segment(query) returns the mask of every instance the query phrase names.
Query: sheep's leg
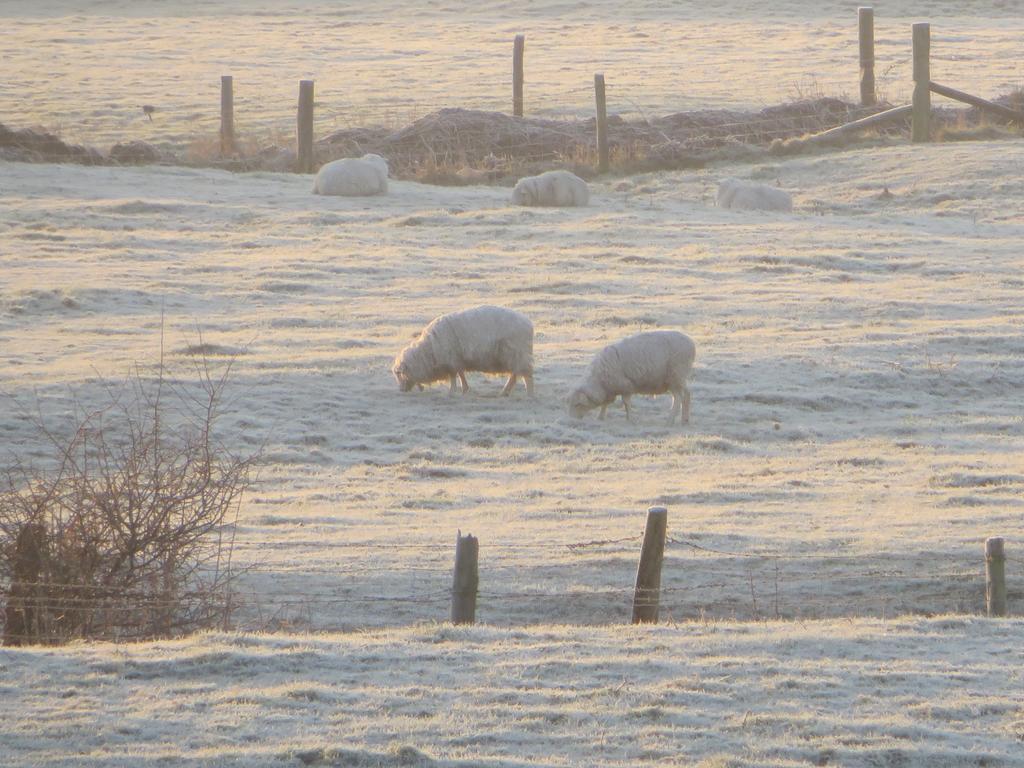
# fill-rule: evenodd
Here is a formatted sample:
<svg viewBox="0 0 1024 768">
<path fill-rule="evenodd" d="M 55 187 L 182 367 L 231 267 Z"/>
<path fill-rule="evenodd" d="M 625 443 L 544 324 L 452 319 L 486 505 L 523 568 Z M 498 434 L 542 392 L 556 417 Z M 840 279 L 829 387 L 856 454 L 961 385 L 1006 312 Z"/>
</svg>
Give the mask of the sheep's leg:
<svg viewBox="0 0 1024 768">
<path fill-rule="evenodd" d="M 461 382 L 462 394 L 466 394 L 469 390 L 469 386 L 464 372 L 459 370 L 458 375 Z"/>
<path fill-rule="evenodd" d="M 515 373 L 511 373 L 501 393 L 502 396 L 508 396 L 514 388 L 515 384 L 517 380 L 517 376 Z"/>
<path fill-rule="evenodd" d="M 671 390 L 672 398 L 672 402 L 669 421 L 668 419 L 668 425 L 671 426 L 675 423 L 677 412 L 681 412 L 682 396 L 680 391 L 676 390 Z"/>
<path fill-rule="evenodd" d="M 623 396 L 622 401 L 625 411 L 627 421 L 632 421 L 630 410 L 630 398 L 627 396 Z"/>
<path fill-rule="evenodd" d="M 605 417 L 607 408 L 607 404 L 603 404 L 600 411 L 599 415 L 599 419 L 603 420 Z"/>
<path fill-rule="evenodd" d="M 534 385 L 533 378 L 532 374 L 524 374 L 523 377 L 527 391 L 528 397 L 533 397 L 534 393 Z"/>
<path fill-rule="evenodd" d="M 456 391 L 456 386 L 457 378 L 455 374 L 449 376 L 450 382 L 450 386 L 449 395 L 454 395 Z"/>
<path fill-rule="evenodd" d="M 681 412 L 681 424 L 689 424 L 690 418 L 690 407 L 691 395 L 689 390 L 684 383 L 683 390 L 683 398 Z"/>
</svg>

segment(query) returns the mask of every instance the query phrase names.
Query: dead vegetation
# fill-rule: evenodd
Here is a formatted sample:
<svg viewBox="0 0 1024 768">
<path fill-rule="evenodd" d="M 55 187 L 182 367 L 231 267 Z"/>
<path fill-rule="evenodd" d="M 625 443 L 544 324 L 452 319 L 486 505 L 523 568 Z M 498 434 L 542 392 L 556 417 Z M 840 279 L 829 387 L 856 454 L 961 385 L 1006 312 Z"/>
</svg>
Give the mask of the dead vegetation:
<svg viewBox="0 0 1024 768">
<path fill-rule="evenodd" d="M 445 107 L 397 129 L 391 126 L 370 126 L 341 129 L 319 140 L 315 148 L 317 164 L 372 152 L 388 158 L 392 177 L 436 184 L 510 184 L 520 177 L 557 167 L 569 169 L 584 177 L 593 177 L 596 159 L 595 119 L 561 120 L 526 117 L 518 118 L 499 112 Z M 841 99 L 818 96 L 756 111 L 720 109 L 682 112 L 650 119 L 627 120 L 617 115 L 608 116 L 612 173 L 623 175 L 650 171 L 695 168 L 717 160 L 741 161 L 760 158 L 767 152 L 805 151 L 800 139 L 891 108 L 885 103 L 866 108 Z M 160 162 L 243 171 L 291 171 L 296 161 L 289 133 L 279 133 L 263 138 L 239 137 L 235 153 L 222 158 L 217 136 L 195 138 L 181 153 L 154 153 L 135 142 L 117 147 L 107 156 L 90 149 L 65 145 L 58 138 L 31 131 L 12 132 L 0 126 L 0 158 L 32 160 L 124 164 Z M 1019 136 L 1022 127 L 997 120 L 973 108 L 936 107 L 933 111 L 933 136 L 938 141 Z M 909 121 L 895 121 L 890 127 L 828 143 L 833 147 L 909 133 Z M 1024 92 L 1016 91 L 994 101 L 1018 109 L 1024 107 Z"/>
<path fill-rule="evenodd" d="M 225 627 L 232 613 L 232 585 L 237 574 L 231 562 L 234 520 L 242 494 L 250 485 L 255 457 L 235 455 L 215 439 L 214 428 L 231 364 L 215 374 L 205 358 L 193 358 L 196 381 L 187 384 L 170 379 L 162 362 L 153 377 L 138 370 L 121 387 L 108 387 L 105 405 L 95 409 L 77 408 L 71 431 L 51 429 L 41 415 L 31 417 L 47 457 L 39 467 L 16 459 L 0 479 L 0 606 L 4 607 L 4 644 L 59 643 L 78 638 L 126 640 L 177 635 L 210 626 Z"/>
</svg>

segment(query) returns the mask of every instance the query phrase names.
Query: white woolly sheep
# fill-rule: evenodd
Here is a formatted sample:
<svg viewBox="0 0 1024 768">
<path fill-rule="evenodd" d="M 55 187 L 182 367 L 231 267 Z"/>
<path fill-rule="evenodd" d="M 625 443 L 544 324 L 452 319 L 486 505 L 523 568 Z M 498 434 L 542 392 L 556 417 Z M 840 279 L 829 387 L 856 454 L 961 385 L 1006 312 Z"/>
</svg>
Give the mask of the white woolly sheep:
<svg viewBox="0 0 1024 768">
<path fill-rule="evenodd" d="M 585 181 L 571 172 L 563 170 L 553 170 L 531 177 L 526 177 L 519 180 L 513 191 L 513 201 L 516 205 L 529 206 L 555 206 L 559 207 L 586 206 L 589 201 L 589 190 Z"/>
<path fill-rule="evenodd" d="M 725 180 L 720 183 L 717 196 L 717 207 L 735 210 L 757 210 L 791 212 L 793 207 L 792 198 L 787 192 L 778 188 L 752 182 L 747 182 L 731 178 Z"/>
<path fill-rule="evenodd" d="M 388 186 L 388 168 L 386 160 L 378 154 L 367 154 L 360 158 L 346 158 L 333 161 L 322 166 L 317 173 L 313 188 L 313 194 L 340 196 L 364 196 L 386 193 Z"/>
<path fill-rule="evenodd" d="M 463 395 L 470 389 L 464 373 L 471 371 L 510 375 L 501 393 L 507 397 L 514 387 L 518 376 L 523 378 L 529 395 L 533 396 L 533 325 L 526 316 L 513 310 L 492 306 L 482 306 L 439 316 L 426 326 L 418 338 L 396 357 L 392 370 L 402 392 L 437 381 L 450 380 L 450 395 L 456 391 L 456 377 L 461 381 Z"/>
<path fill-rule="evenodd" d="M 686 381 L 695 360 L 695 344 L 689 337 L 677 331 L 662 330 L 639 333 L 621 340 L 602 349 L 593 360 L 582 383 L 569 397 L 570 414 L 579 419 L 590 409 L 601 407 L 600 418 L 604 418 L 607 407 L 620 395 L 628 418 L 630 418 L 630 397 L 635 394 L 657 395 L 670 392 L 674 395 L 669 425 L 680 415 L 682 424 L 689 423 L 690 407 L 690 394 Z"/>
</svg>

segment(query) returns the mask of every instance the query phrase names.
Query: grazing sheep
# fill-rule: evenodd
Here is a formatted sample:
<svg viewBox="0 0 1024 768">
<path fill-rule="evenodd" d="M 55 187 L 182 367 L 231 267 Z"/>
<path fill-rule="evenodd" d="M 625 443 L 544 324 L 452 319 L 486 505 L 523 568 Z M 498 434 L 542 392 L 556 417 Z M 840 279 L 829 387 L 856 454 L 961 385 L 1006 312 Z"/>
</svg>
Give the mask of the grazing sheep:
<svg viewBox="0 0 1024 768">
<path fill-rule="evenodd" d="M 769 186 L 730 178 L 721 182 L 718 189 L 717 202 L 718 207 L 736 210 L 758 210 L 791 212 L 793 207 L 791 196 L 783 190 Z"/>
<path fill-rule="evenodd" d="M 360 158 L 344 158 L 326 164 L 319 169 L 313 187 L 313 194 L 341 196 L 363 196 L 387 193 L 388 169 L 386 160 L 378 154 L 367 154 Z"/>
<path fill-rule="evenodd" d="M 690 392 L 685 383 L 695 360 L 695 344 L 689 337 L 677 331 L 662 330 L 638 333 L 603 348 L 593 360 L 582 383 L 569 397 L 570 414 L 580 419 L 587 411 L 600 406 L 600 418 L 604 418 L 607 406 L 621 395 L 627 418 L 630 419 L 630 397 L 635 394 L 656 395 L 671 392 L 674 396 L 669 424 L 674 423 L 678 412 L 682 424 L 689 423 L 690 407 Z"/>
<path fill-rule="evenodd" d="M 510 374 L 501 395 L 509 396 L 519 375 L 523 377 L 528 394 L 533 396 L 533 325 L 526 316 L 513 310 L 492 306 L 481 306 L 475 308 L 439 316 L 426 326 L 418 338 L 397 356 L 391 369 L 402 392 L 437 381 L 450 380 L 450 395 L 456 391 L 456 377 L 461 381 L 463 395 L 470 390 L 465 375 L 467 371 Z"/>
<path fill-rule="evenodd" d="M 513 191 L 513 201 L 516 205 L 529 206 L 557 206 L 561 207 L 586 206 L 589 201 L 589 190 L 585 181 L 569 171 L 561 170 L 553 170 L 531 177 L 526 177 L 519 180 Z"/>
</svg>

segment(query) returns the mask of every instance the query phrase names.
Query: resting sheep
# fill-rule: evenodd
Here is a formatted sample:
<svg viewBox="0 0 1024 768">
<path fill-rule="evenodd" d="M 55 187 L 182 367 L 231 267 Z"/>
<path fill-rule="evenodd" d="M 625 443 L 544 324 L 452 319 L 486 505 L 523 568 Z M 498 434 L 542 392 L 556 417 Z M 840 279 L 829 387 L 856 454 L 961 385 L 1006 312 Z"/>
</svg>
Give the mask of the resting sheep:
<svg viewBox="0 0 1024 768">
<path fill-rule="evenodd" d="M 470 389 L 464 373 L 471 371 L 510 375 L 501 393 L 507 397 L 514 387 L 518 376 L 523 378 L 529 395 L 533 396 L 533 325 L 526 316 L 513 310 L 492 306 L 482 306 L 439 316 L 426 326 L 418 338 L 396 357 L 392 370 L 402 392 L 408 391 L 417 385 L 421 390 L 424 384 L 449 379 L 451 395 L 456 391 L 456 377 L 461 381 L 463 395 Z"/>
<path fill-rule="evenodd" d="M 791 196 L 783 190 L 766 185 L 729 178 L 720 183 L 717 196 L 717 207 L 735 210 L 755 210 L 791 212 L 793 207 Z"/>
<path fill-rule="evenodd" d="M 313 194 L 341 196 L 366 196 L 386 193 L 388 186 L 388 168 L 386 160 L 378 154 L 367 154 L 360 158 L 344 158 L 326 164 L 319 169 L 313 187 Z"/>
<path fill-rule="evenodd" d="M 659 395 L 670 391 L 674 396 L 669 424 L 673 424 L 678 413 L 682 424 L 689 423 L 690 407 L 690 394 L 686 381 L 695 360 L 695 344 L 689 337 L 677 331 L 662 330 L 639 333 L 605 347 L 593 360 L 582 383 L 569 397 L 570 414 L 579 419 L 590 409 L 601 407 L 600 418 L 604 418 L 607 407 L 620 395 L 628 418 L 630 418 L 630 397 L 635 394 Z"/>
<path fill-rule="evenodd" d="M 553 170 L 531 177 L 526 177 L 519 180 L 513 191 L 513 201 L 516 205 L 527 206 L 556 206 L 560 207 L 585 206 L 589 203 L 589 190 L 585 181 L 569 171 L 561 170 Z"/>
</svg>

